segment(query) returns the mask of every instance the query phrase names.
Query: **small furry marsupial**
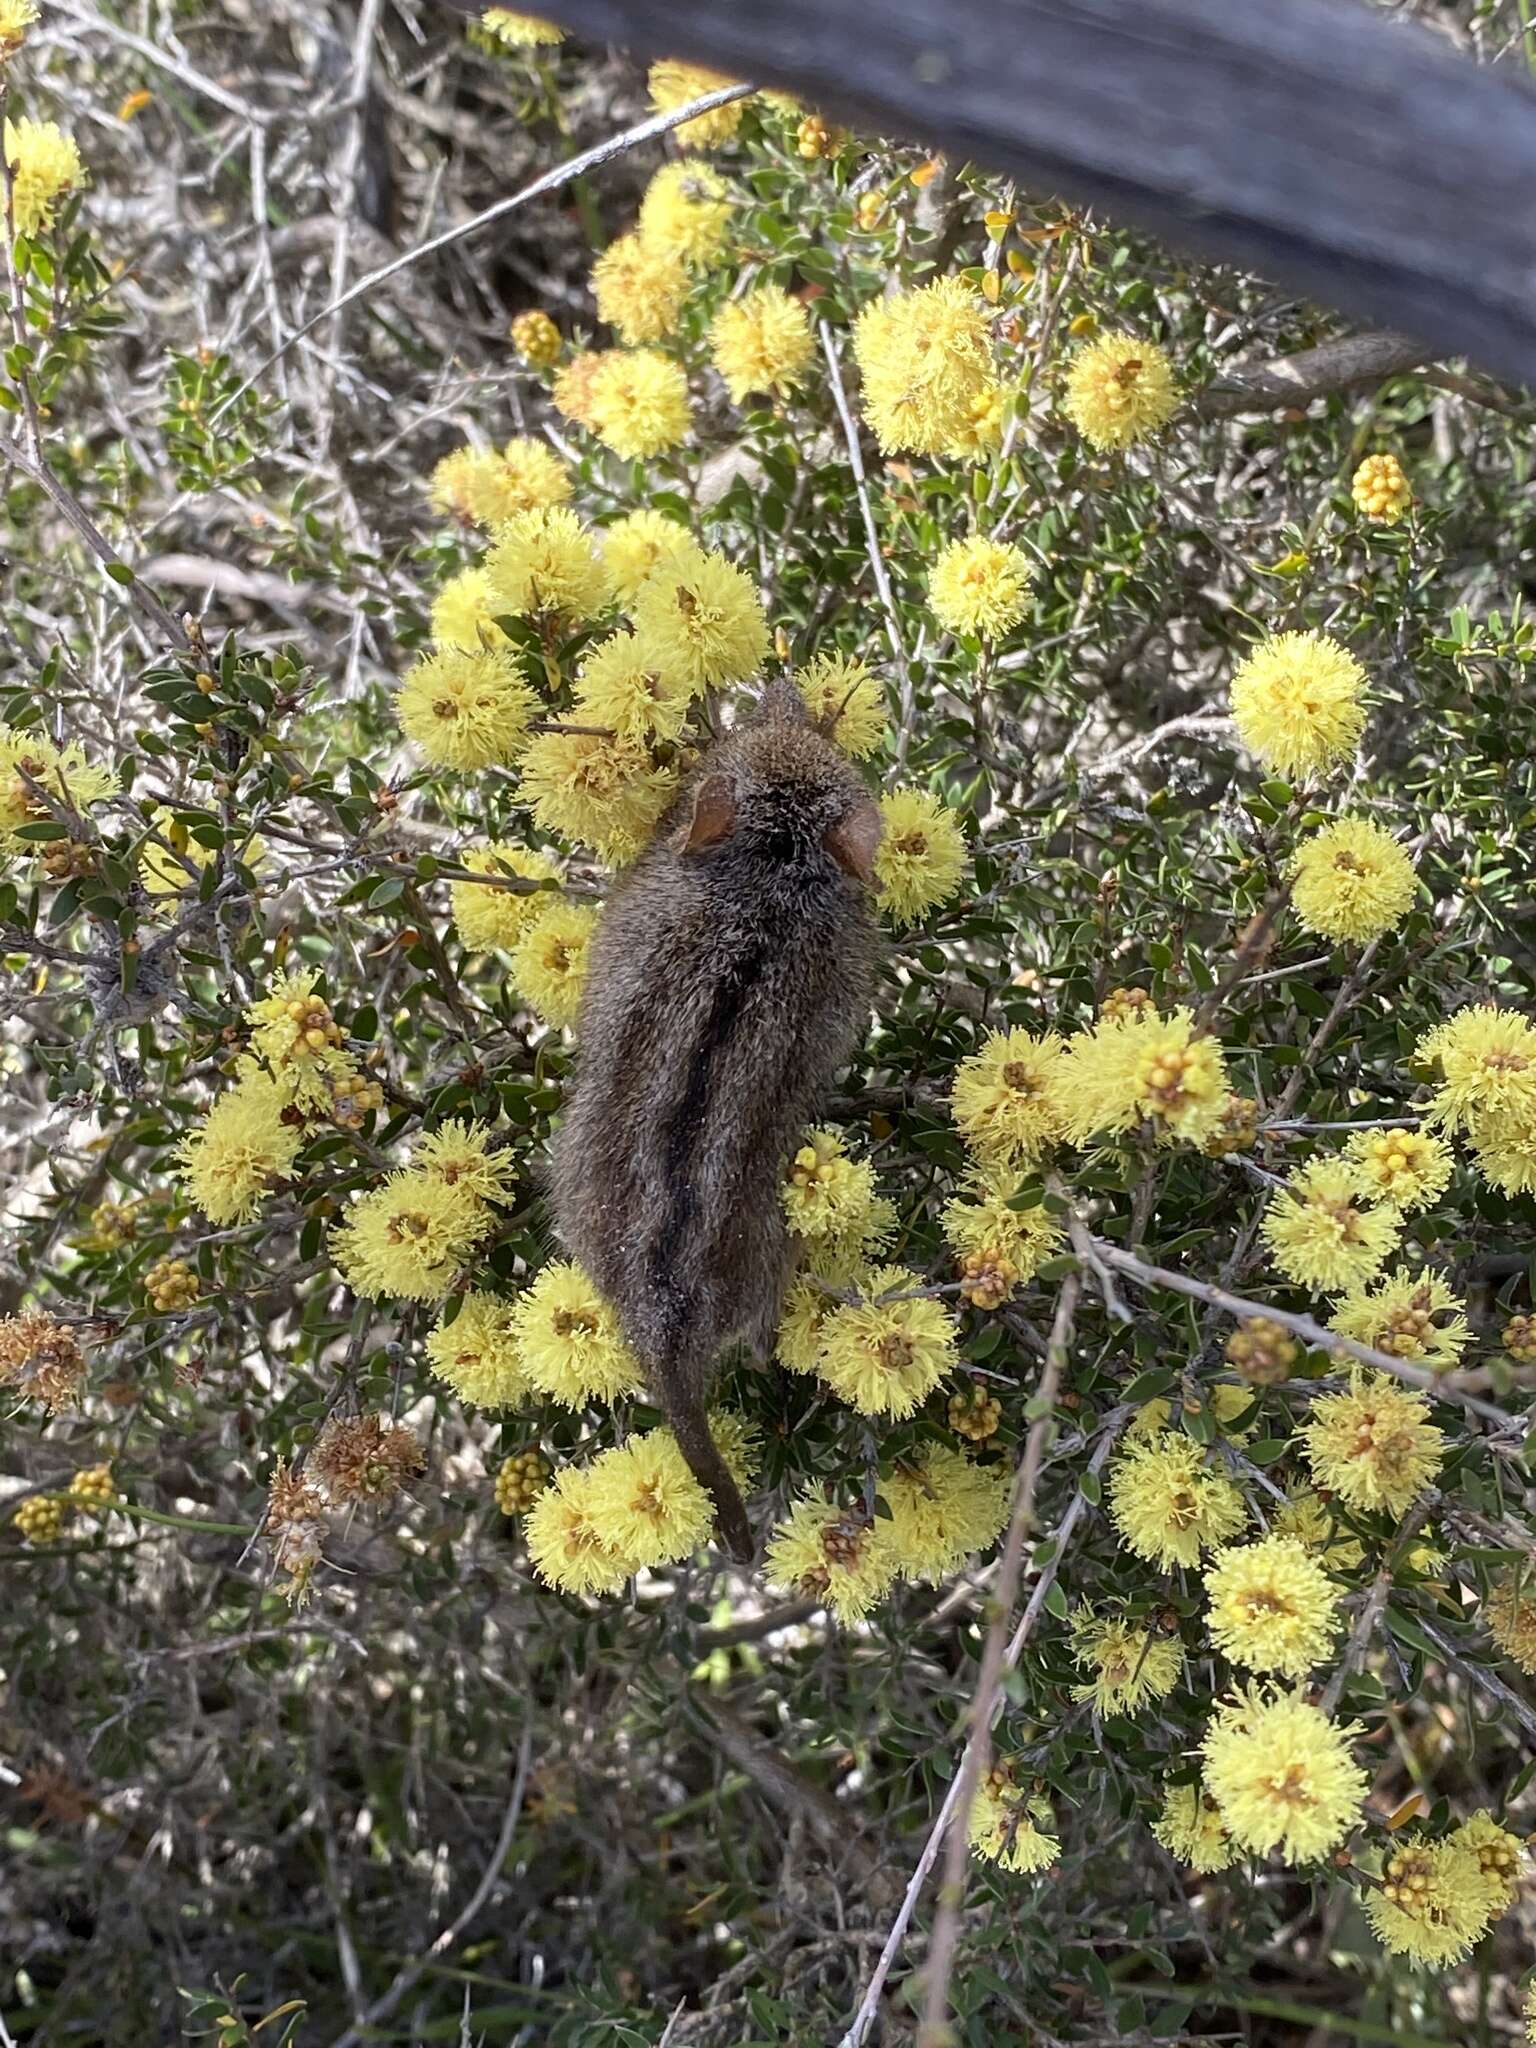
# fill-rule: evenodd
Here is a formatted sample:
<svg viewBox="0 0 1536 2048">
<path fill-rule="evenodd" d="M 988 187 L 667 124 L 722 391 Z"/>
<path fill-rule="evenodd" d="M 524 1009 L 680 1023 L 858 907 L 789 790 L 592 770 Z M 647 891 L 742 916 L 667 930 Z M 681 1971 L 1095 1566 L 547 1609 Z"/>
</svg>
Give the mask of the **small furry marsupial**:
<svg viewBox="0 0 1536 2048">
<path fill-rule="evenodd" d="M 741 1339 L 759 1359 L 771 1352 L 792 1257 L 780 1193 L 785 1164 L 868 1019 L 876 937 L 869 899 L 881 829 L 879 811 L 853 767 L 812 724 L 795 689 L 771 684 L 751 717 L 708 752 L 659 825 L 655 840 L 611 894 L 592 944 L 579 1026 L 577 1076 L 554 1147 L 553 1192 L 558 1234 L 612 1304 L 692 1471 L 713 1497 L 722 1534 L 739 1556 L 753 1554 L 745 1507 L 707 1426 L 707 1401 L 721 1348 Z"/>
</svg>

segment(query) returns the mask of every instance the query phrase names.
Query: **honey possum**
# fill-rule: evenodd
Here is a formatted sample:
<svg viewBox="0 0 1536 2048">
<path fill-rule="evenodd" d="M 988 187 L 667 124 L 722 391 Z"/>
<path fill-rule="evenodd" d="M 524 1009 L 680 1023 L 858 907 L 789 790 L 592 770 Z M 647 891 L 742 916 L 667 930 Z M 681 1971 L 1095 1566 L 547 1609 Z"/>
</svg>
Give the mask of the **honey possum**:
<svg viewBox="0 0 1536 2048">
<path fill-rule="evenodd" d="M 557 1231 L 612 1304 L 692 1471 L 713 1497 L 721 1533 L 740 1557 L 753 1551 L 745 1507 L 707 1427 L 707 1403 L 722 1350 L 740 1340 L 760 1359 L 771 1351 L 793 1256 L 780 1194 L 785 1165 L 866 1025 L 877 948 L 870 898 L 881 817 L 859 775 L 811 721 L 795 689 L 782 682 L 768 687 L 751 716 L 706 752 L 637 863 L 615 886 L 593 939 L 579 1024 L 576 1079 L 555 1141 L 552 1185 Z"/>
</svg>

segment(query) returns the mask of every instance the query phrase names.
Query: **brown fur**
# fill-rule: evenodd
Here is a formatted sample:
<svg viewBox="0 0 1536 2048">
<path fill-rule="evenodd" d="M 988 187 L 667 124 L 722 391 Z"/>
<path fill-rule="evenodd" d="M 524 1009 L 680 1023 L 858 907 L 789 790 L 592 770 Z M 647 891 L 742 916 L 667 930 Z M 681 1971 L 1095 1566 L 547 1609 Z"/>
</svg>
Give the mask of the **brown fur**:
<svg viewBox="0 0 1536 2048">
<path fill-rule="evenodd" d="M 709 751 L 660 826 L 654 842 L 613 891 L 593 942 L 579 1030 L 579 1070 L 554 1147 L 553 1194 L 559 1235 L 613 1304 L 690 1466 L 715 1499 L 721 1530 L 738 1554 L 752 1554 L 746 1511 L 707 1428 L 706 1407 L 721 1348 L 740 1338 L 761 1358 L 771 1350 L 792 1257 L 779 1194 L 785 1163 L 865 1027 L 876 946 L 867 893 L 879 814 L 855 770 L 810 724 L 793 689 L 780 684 L 767 691 L 757 715 Z"/>
</svg>

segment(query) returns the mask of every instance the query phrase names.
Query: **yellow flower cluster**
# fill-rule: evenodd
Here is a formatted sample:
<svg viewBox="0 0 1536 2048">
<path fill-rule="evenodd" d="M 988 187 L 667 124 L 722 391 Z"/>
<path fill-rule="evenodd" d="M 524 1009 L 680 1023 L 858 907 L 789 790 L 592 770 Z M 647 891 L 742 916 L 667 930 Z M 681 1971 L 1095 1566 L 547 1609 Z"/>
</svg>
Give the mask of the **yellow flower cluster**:
<svg viewBox="0 0 1536 2048">
<path fill-rule="evenodd" d="M 1351 480 L 1351 493 L 1355 506 L 1366 519 L 1382 523 L 1394 523 L 1402 518 L 1413 503 L 1413 493 L 1397 456 L 1391 453 L 1379 453 L 1365 457 L 1357 467 Z"/>
<path fill-rule="evenodd" d="M 549 1263 L 513 1304 L 510 1326 L 523 1373 L 532 1389 L 568 1408 L 579 1409 L 594 1401 L 609 1404 L 642 1388 L 643 1377 L 638 1361 L 622 1337 L 614 1311 L 578 1265 L 568 1260 Z"/>
<path fill-rule="evenodd" d="M 517 511 L 500 523 L 484 566 L 489 601 L 493 614 L 580 623 L 594 618 L 608 603 L 608 587 L 593 541 L 570 510 L 562 505 L 540 505 Z"/>
<path fill-rule="evenodd" d="M 459 571 L 441 586 L 432 603 L 430 617 L 433 645 L 468 653 L 507 647 L 509 642 L 494 613 L 488 580 L 483 567 L 476 566 Z"/>
<path fill-rule="evenodd" d="M 690 156 L 668 163 L 655 173 L 648 185 L 639 210 L 638 228 L 642 240 L 675 254 L 695 268 L 708 268 L 724 254 L 732 207 L 724 179 L 700 158 Z"/>
<path fill-rule="evenodd" d="M 803 1240 L 862 1238 L 875 1197 L 875 1174 L 867 1162 L 850 1159 L 840 1133 L 829 1129 L 816 1129 L 805 1133 L 805 1140 L 790 1161 L 781 1190 L 781 1203 L 790 1229 Z"/>
<path fill-rule="evenodd" d="M 1365 728 L 1367 679 L 1361 665 L 1330 637 L 1311 632 L 1288 632 L 1266 639 L 1242 662 L 1231 683 L 1231 708 L 1240 739 L 1261 762 L 1285 776 L 1314 777 L 1336 767 L 1352 755 Z"/>
<path fill-rule="evenodd" d="M 1344 1154 L 1362 1188 L 1372 1200 L 1392 1206 L 1405 1215 L 1433 1205 L 1448 1188 L 1455 1160 L 1449 1146 L 1434 1133 L 1401 1129 L 1359 1131 L 1350 1136 Z"/>
<path fill-rule="evenodd" d="M 882 835 L 874 863 L 879 904 L 898 924 L 912 924 L 952 896 L 969 861 L 964 834 L 953 813 L 937 797 L 917 788 L 899 788 L 885 792 L 880 799 Z"/>
<path fill-rule="evenodd" d="M 391 1173 L 380 1186 L 359 1197 L 331 1242 L 335 1261 L 352 1290 L 369 1297 L 432 1301 L 452 1293 L 460 1273 L 497 1225 L 493 1206 L 512 1201 L 517 1171 L 510 1154 L 497 1148 L 490 1127 L 454 1120 L 421 1141 L 408 1168 Z"/>
<path fill-rule="evenodd" d="M 952 1090 L 952 1107 L 956 1126 L 981 1163 L 1027 1170 L 1065 1137 L 1065 1125 L 1055 1083 L 1066 1042 L 1053 1033 L 1038 1037 L 1018 1028 L 988 1033 L 979 1051 L 965 1058 L 956 1069 Z"/>
<path fill-rule="evenodd" d="M 1498 1889 L 1485 1873 L 1475 1845 L 1465 1840 L 1465 1828 L 1437 1840 L 1419 1834 L 1402 1840 L 1385 1859 L 1380 1885 L 1367 1891 L 1364 1901 L 1366 1916 L 1385 1949 L 1435 1968 L 1462 1960 L 1484 1934 L 1498 1911 Z"/>
<path fill-rule="evenodd" d="M 611 450 L 625 460 L 648 460 L 679 445 L 692 429 L 692 414 L 685 373 L 677 363 L 651 348 L 606 353 L 591 369 L 583 422 Z"/>
<path fill-rule="evenodd" d="M 220 1227 L 250 1221 L 274 1183 L 290 1175 L 305 1137 L 302 1114 L 293 1109 L 284 1087 L 273 1078 L 253 1071 L 216 1099 L 203 1122 L 181 1140 L 176 1150 L 182 1181 L 192 1201 L 212 1223 Z"/>
<path fill-rule="evenodd" d="M 1292 860 L 1292 903 L 1304 928 L 1337 942 L 1367 943 L 1398 927 L 1417 895 L 1417 881 L 1411 860 L 1390 833 L 1370 819 L 1344 816 L 1312 835 L 1299 846 Z"/>
<path fill-rule="evenodd" d="M 1499 1649 L 1525 1672 L 1536 1675 L 1536 1577 L 1517 1568 L 1499 1576 L 1492 1585 L 1486 1607 L 1486 1619 L 1490 1635 Z"/>
<path fill-rule="evenodd" d="M 687 529 L 665 514 L 646 508 L 623 516 L 597 535 L 602 564 L 615 603 L 627 607 L 650 576 L 663 565 L 683 560 L 696 561 L 703 552 Z"/>
<path fill-rule="evenodd" d="M 611 242 L 594 264 L 591 280 L 599 318 L 611 325 L 626 344 L 635 345 L 663 340 L 675 332 L 689 288 L 689 270 L 679 251 L 635 230 Z"/>
<path fill-rule="evenodd" d="M 1310 1863 L 1334 1850 L 1359 1817 L 1369 1780 L 1350 1755 L 1347 1738 L 1353 1729 L 1338 1727 L 1297 1693 L 1269 1692 L 1252 1686 L 1218 1705 L 1202 1742 L 1206 1787 L 1237 1847 L 1259 1855 L 1278 1848 L 1289 1862 Z"/>
<path fill-rule="evenodd" d="M 819 730 L 852 759 L 864 759 L 878 751 L 888 730 L 884 694 L 878 677 L 861 659 L 830 652 L 816 655 L 794 674 L 794 683 Z"/>
<path fill-rule="evenodd" d="M 486 1292 L 470 1291 L 463 1296 L 453 1318 L 440 1320 L 426 1340 L 426 1354 L 434 1372 L 466 1402 L 489 1410 L 513 1406 L 530 1391 L 512 1325 L 512 1302 Z"/>
<path fill-rule="evenodd" d="M 722 75 L 675 59 L 663 59 L 651 65 L 646 82 L 651 103 L 659 112 L 668 113 L 736 82 Z M 676 132 L 694 146 L 706 148 L 726 143 L 735 138 L 741 122 L 745 101 L 740 98 L 696 116 L 680 125 Z"/>
<path fill-rule="evenodd" d="M 529 437 L 513 437 L 502 450 L 466 445 L 452 451 L 437 464 L 428 489 L 432 506 L 464 523 L 494 528 L 521 512 L 562 505 L 570 499 L 572 486 L 568 468 L 545 442 Z"/>
<path fill-rule="evenodd" d="M 1204 1587 L 1209 1606 L 1208 1627 L 1212 1640 L 1231 1661 L 1257 1671 L 1299 1678 L 1328 1652 L 1338 1629 L 1338 1594 L 1323 1569 L 1299 1539 L 1273 1534 L 1249 1545 L 1219 1552 L 1205 1574 Z"/>
<path fill-rule="evenodd" d="M 990 397 L 997 385 L 985 308 L 964 279 L 948 276 L 913 291 L 880 298 L 863 307 L 855 327 L 854 348 L 861 374 L 863 409 L 883 451 L 944 454 L 959 450 L 973 431 L 977 400 Z"/>
<path fill-rule="evenodd" d="M 0 853 L 23 854 L 36 853 L 39 847 L 19 836 L 21 827 L 45 822 L 51 814 L 45 797 L 77 814 L 117 791 L 118 779 L 112 772 L 92 764 L 74 742 L 58 747 L 38 732 L 0 725 Z"/>
<path fill-rule="evenodd" d="M 987 1548 L 999 1537 L 1008 1517 L 1012 1475 L 1007 1464 L 983 1465 L 943 1444 L 930 1443 L 918 1457 L 900 1462 L 881 1484 L 881 1493 L 890 1512 L 885 1528 L 900 1577 L 937 1583 L 956 1570 L 968 1555 Z"/>
<path fill-rule="evenodd" d="M 1194 1440 L 1180 1433 L 1165 1430 L 1145 1441 L 1132 1443 L 1115 1459 L 1110 1472 L 1110 1516 L 1127 1548 L 1165 1571 L 1197 1564 L 1201 1551 L 1226 1545 L 1243 1527 L 1247 1512 L 1237 1487 Z"/>
<path fill-rule="evenodd" d="M 589 949 L 597 928 L 599 912 L 593 905 L 557 901 L 528 922 L 512 948 L 510 967 L 511 984 L 540 1020 L 552 1029 L 573 1029 L 577 1022 L 586 979 Z"/>
<path fill-rule="evenodd" d="M 1201 1785 L 1176 1785 L 1166 1791 L 1159 1819 L 1152 1824 L 1152 1833 L 1161 1844 L 1198 1874 L 1213 1874 L 1225 1869 L 1237 1860 L 1238 1852 L 1228 1833 L 1220 1809 Z"/>
<path fill-rule="evenodd" d="M 1033 1874 L 1049 1868 L 1060 1855 L 1060 1841 L 1043 1828 L 1051 1822 L 1050 1810 L 1043 1800 L 1028 1797 L 1019 1787 L 1007 1764 L 994 1767 L 976 1789 L 968 1829 L 969 1844 L 976 1855 L 1014 1873 Z"/>
<path fill-rule="evenodd" d="M 1315 1483 L 1358 1511 L 1381 1511 L 1399 1520 L 1437 1473 L 1444 1457 L 1443 1433 L 1430 1421 L 1428 1400 L 1380 1374 L 1356 1373 L 1347 1392 L 1320 1397 L 1313 1405 L 1311 1418 L 1300 1434 Z"/>
<path fill-rule="evenodd" d="M 548 890 L 539 888 L 527 892 L 497 885 L 493 882 L 454 881 L 449 888 L 454 922 L 466 947 L 481 951 L 512 949 L 551 904 Z M 556 864 L 542 852 L 513 844 L 494 842 L 466 850 L 460 863 L 472 873 L 539 884 L 554 883 L 560 878 Z"/>
<path fill-rule="evenodd" d="M 75 142 L 54 123 L 24 117 L 16 121 L 6 118 L 3 128 L 3 145 L 12 176 L 12 213 L 17 233 L 33 236 L 52 226 L 60 201 L 84 184 L 86 172 Z"/>
<path fill-rule="evenodd" d="M 835 1305 L 819 1328 L 813 1369 L 847 1405 L 866 1415 L 899 1418 L 912 1414 L 957 1362 L 955 1322 L 939 1301 L 917 1292 L 923 1284 L 919 1275 L 899 1266 L 873 1266 L 859 1284 L 855 1303 Z"/>
<path fill-rule="evenodd" d="M 1536 1190 L 1536 1026 L 1516 1012 L 1485 1005 L 1464 1010 L 1422 1038 L 1414 1050 L 1415 1061 L 1439 1067 L 1441 1080 L 1427 1111 L 1427 1122 L 1467 1137 L 1483 1176 L 1511 1195 Z"/>
<path fill-rule="evenodd" d="M 419 660 L 408 672 L 397 693 L 396 708 L 401 727 L 431 765 L 466 771 L 513 764 L 526 739 L 528 728 L 538 708 L 535 697 L 524 680 L 517 658 L 508 650 L 483 647 L 471 652 L 459 646 L 443 646 Z"/>
<path fill-rule="evenodd" d="M 1092 1674 L 1091 1681 L 1075 1688 L 1075 1698 L 1092 1701 L 1099 1715 L 1133 1713 L 1145 1702 L 1165 1697 L 1177 1683 L 1183 1667 L 1183 1650 L 1177 1638 L 1163 1633 L 1153 1624 L 1134 1621 L 1124 1616 L 1104 1616 L 1084 1607 L 1071 1618 L 1072 1655 L 1080 1667 Z"/>
<path fill-rule="evenodd" d="M 1073 360 L 1068 372 L 1064 404 L 1069 419 L 1094 447 L 1105 450 L 1121 450 L 1155 433 L 1174 415 L 1179 399 L 1169 358 L 1155 343 L 1127 334 L 1107 334 L 1089 343 Z"/>
<path fill-rule="evenodd" d="M 891 1588 L 897 1574 L 897 1560 L 888 1525 L 858 1509 L 844 1509 L 808 1489 L 793 1502 L 786 1517 L 775 1529 L 766 1550 L 764 1568 L 770 1582 L 821 1601 L 841 1621 L 850 1625 L 866 1617 Z"/>
<path fill-rule="evenodd" d="M 946 1203 L 941 1213 L 941 1228 L 961 1267 L 966 1295 L 976 1307 L 996 1307 L 1009 1298 L 1016 1287 L 1029 1284 L 1045 1261 L 1064 1250 L 1065 1230 L 1062 1221 L 1039 1202 L 1019 1205 L 1020 1185 L 1016 1172 L 1002 1164 L 974 1167 L 965 1178 L 960 1195 Z"/>
<path fill-rule="evenodd" d="M 1359 1288 L 1374 1278 L 1402 1236 L 1402 1216 L 1395 1207 L 1371 1199 L 1351 1165 L 1339 1158 L 1318 1158 L 1293 1174 L 1287 1187 L 1273 1195 L 1262 1223 L 1262 1235 L 1284 1276 L 1303 1286 L 1333 1292 Z"/>
<path fill-rule="evenodd" d="M 754 392 L 784 398 L 801 388 L 815 348 L 806 306 L 778 287 L 760 286 L 740 298 L 726 301 L 715 316 L 709 334 L 711 359 L 734 403 L 740 406 Z"/>
<path fill-rule="evenodd" d="M 1084 1145 L 1100 1134 L 1115 1135 L 1146 1119 L 1160 1144 L 1183 1142 L 1201 1147 L 1221 1127 L 1231 1095 L 1222 1047 L 1197 1029 L 1191 1011 L 1179 1007 L 1165 1019 L 1149 1004 L 1106 1015 L 1067 1042 L 1052 1082 L 1064 1134 L 1072 1144 Z"/>
<path fill-rule="evenodd" d="M 951 633 L 997 639 L 1009 633 L 1025 616 L 1032 573 L 1030 561 L 1021 549 L 978 535 L 948 544 L 940 553 L 929 575 L 929 600 L 937 621 Z"/>
<path fill-rule="evenodd" d="M 517 315 L 511 323 L 510 338 L 518 356 L 532 368 L 546 369 L 552 367 L 559 357 L 562 345 L 560 331 L 550 316 L 541 309 L 534 308 Z"/>
<path fill-rule="evenodd" d="M 1391 1356 L 1418 1362 L 1440 1372 L 1453 1368 L 1472 1339 L 1463 1304 L 1440 1275 L 1427 1272 L 1388 1275 L 1370 1288 L 1345 1295 L 1330 1321 L 1329 1328 Z"/>
<path fill-rule="evenodd" d="M 516 49 L 527 49 L 558 45 L 563 39 L 563 32 L 559 26 L 542 18 L 500 7 L 489 7 L 480 17 L 480 26 L 487 34 L 506 47 Z"/>
</svg>

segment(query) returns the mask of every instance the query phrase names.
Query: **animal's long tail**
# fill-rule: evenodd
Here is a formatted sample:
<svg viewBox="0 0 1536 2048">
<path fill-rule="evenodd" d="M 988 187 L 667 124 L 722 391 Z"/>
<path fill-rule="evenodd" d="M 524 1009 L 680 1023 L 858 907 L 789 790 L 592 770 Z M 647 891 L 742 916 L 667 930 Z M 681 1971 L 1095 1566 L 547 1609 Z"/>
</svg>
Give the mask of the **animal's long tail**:
<svg viewBox="0 0 1536 2048">
<path fill-rule="evenodd" d="M 712 1436 L 703 1403 L 675 1388 L 668 1389 L 664 1379 L 660 1391 L 669 1423 L 687 1465 L 714 1502 L 719 1530 L 730 1550 L 743 1562 L 751 1561 L 754 1553 L 753 1539 L 743 1499 Z"/>
</svg>

